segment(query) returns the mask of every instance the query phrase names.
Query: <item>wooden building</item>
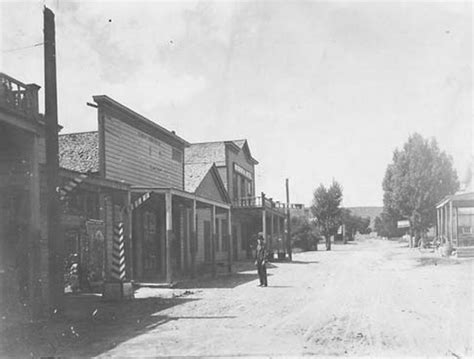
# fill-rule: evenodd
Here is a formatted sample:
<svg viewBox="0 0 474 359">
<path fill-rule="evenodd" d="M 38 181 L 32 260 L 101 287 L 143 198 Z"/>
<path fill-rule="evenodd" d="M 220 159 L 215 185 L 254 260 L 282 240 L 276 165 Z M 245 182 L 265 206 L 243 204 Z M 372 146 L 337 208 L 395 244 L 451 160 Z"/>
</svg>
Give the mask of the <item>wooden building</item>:
<svg viewBox="0 0 474 359">
<path fill-rule="evenodd" d="M 126 210 L 130 200 L 130 185 L 100 177 L 97 170 L 98 158 L 94 153 L 94 141 L 95 133 L 66 134 L 59 137 L 60 153 L 60 180 L 62 189 L 69 189 L 62 197 L 62 212 L 61 219 L 64 242 L 65 277 L 67 278 L 69 266 L 76 260 L 80 265 L 81 277 L 78 289 L 82 292 L 102 292 L 104 282 L 113 280 L 112 271 L 113 245 L 115 229 L 119 223 L 124 223 L 125 245 L 125 252 L 128 256 L 131 246 L 129 233 L 130 229 L 130 213 Z M 131 268 L 127 268 L 126 277 L 131 278 Z M 71 291 L 66 280 L 65 287 L 66 292 Z"/>
<path fill-rule="evenodd" d="M 48 307 L 50 303 L 49 289 L 50 283 L 47 225 L 45 194 L 46 190 L 43 172 L 45 161 L 44 132 L 44 123 L 38 111 L 38 96 L 39 86 L 32 84 L 25 84 L 5 74 L 0 73 L 0 244 L 0 309 L 5 320 L 21 321 L 40 316 Z"/>
<path fill-rule="evenodd" d="M 437 213 L 437 235 L 441 243 L 451 243 L 457 250 L 458 256 L 474 256 L 474 191 L 467 193 L 462 193 L 448 196 L 438 203 L 436 207 Z"/>
<path fill-rule="evenodd" d="M 211 270 L 215 270 L 217 256 L 214 254 L 216 233 L 216 219 L 226 215 L 230 217 L 230 206 L 217 170 L 212 167 L 201 179 L 203 185 L 185 189 L 185 177 L 184 150 L 189 144 L 180 137 L 114 100 L 106 96 L 93 96 L 98 109 L 98 131 L 92 133 L 97 145 L 97 175 L 102 179 L 130 185 L 131 196 L 130 203 L 132 216 L 130 249 L 126 260 L 131 272 L 131 278 L 137 281 L 148 282 L 164 281 L 171 282 L 178 276 L 194 273 L 203 253 L 202 262 L 207 262 Z M 202 238 L 211 254 L 204 257 L 205 247 L 198 239 L 196 232 L 200 230 L 198 219 L 202 216 L 201 212 L 206 212 L 214 219 L 209 221 L 209 227 L 205 224 L 206 231 Z M 90 155 L 82 152 L 85 157 Z"/>
<path fill-rule="evenodd" d="M 234 140 L 232 141 L 222 141 L 191 144 L 185 151 L 185 162 L 187 166 L 195 165 L 214 164 L 222 178 L 226 189 L 230 196 L 232 205 L 231 245 L 233 256 L 233 260 L 237 260 L 252 257 L 252 243 L 258 232 L 263 232 L 271 251 L 284 251 L 284 233 L 285 207 L 282 203 L 276 202 L 262 194 L 256 197 L 255 190 L 255 166 L 259 162 L 252 157 L 247 140 Z"/>
</svg>

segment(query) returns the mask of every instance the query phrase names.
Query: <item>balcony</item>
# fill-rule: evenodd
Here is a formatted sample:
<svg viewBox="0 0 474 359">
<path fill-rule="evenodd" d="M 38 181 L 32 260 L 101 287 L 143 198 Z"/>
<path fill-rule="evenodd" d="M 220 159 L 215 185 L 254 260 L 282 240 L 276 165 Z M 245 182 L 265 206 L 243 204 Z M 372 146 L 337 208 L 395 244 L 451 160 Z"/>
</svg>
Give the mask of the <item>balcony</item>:
<svg viewBox="0 0 474 359">
<path fill-rule="evenodd" d="M 273 199 L 266 197 L 262 192 L 262 196 L 246 197 L 242 197 L 233 201 L 231 205 L 235 208 L 260 208 L 271 209 L 280 212 L 284 213 L 286 208 L 285 204 L 278 201 L 273 201 Z"/>
<path fill-rule="evenodd" d="M 0 73 L 0 108 L 3 109 L 8 110 L 16 114 L 36 119 L 38 118 L 38 93 L 40 86 L 33 84 L 25 84 L 3 73 Z"/>
</svg>

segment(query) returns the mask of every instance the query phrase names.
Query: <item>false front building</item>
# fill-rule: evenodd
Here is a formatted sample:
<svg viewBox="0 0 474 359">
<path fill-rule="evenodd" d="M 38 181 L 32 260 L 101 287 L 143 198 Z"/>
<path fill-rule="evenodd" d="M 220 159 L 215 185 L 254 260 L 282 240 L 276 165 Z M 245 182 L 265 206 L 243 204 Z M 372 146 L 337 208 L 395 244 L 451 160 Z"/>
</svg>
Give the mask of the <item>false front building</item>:
<svg viewBox="0 0 474 359">
<path fill-rule="evenodd" d="M 226 263 L 231 259 L 230 252 L 222 253 L 221 249 L 216 256 L 216 238 L 225 242 L 229 233 L 223 233 L 224 222 L 230 220 L 230 205 L 228 196 L 216 169 L 212 166 L 200 171 L 197 179 L 185 179 L 184 149 L 190 145 L 180 137 L 114 100 L 106 96 L 93 96 L 98 112 L 98 130 L 95 135 L 98 151 L 97 162 L 98 176 L 113 183 L 122 183 L 130 186 L 131 197 L 126 212 L 131 214 L 128 235 L 126 242 L 126 254 L 127 278 L 142 282 L 172 282 L 174 278 L 194 273 L 200 270 L 216 271 L 216 265 L 220 259 L 225 259 Z"/>
<path fill-rule="evenodd" d="M 285 218 L 284 205 L 267 197 L 263 193 L 259 196 L 255 196 L 255 166 L 259 163 L 251 154 L 247 140 L 233 140 L 231 141 L 224 141 L 200 143 L 194 143 L 185 149 L 185 160 L 186 166 L 193 166 L 215 164 L 230 197 L 232 205 L 231 240 L 231 247 L 233 260 L 237 260 L 252 257 L 252 249 L 254 241 L 258 232 L 263 232 L 271 252 L 280 252 L 285 251 L 284 240 L 284 222 Z"/>
</svg>

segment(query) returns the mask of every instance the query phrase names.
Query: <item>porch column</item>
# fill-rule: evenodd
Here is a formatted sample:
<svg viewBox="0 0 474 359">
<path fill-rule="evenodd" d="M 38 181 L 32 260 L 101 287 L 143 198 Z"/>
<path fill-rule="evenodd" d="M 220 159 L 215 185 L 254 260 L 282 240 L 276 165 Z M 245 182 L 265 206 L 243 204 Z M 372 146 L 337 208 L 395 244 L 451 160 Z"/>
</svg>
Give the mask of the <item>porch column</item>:
<svg viewBox="0 0 474 359">
<path fill-rule="evenodd" d="M 440 209 L 436 208 L 436 236 L 439 241 L 439 210 Z"/>
<path fill-rule="evenodd" d="M 179 210 L 180 224 L 180 261 L 181 267 L 180 269 L 182 273 L 185 273 L 186 265 L 185 261 L 186 257 L 185 253 L 186 249 L 185 241 L 187 241 L 187 221 L 185 221 L 186 209 L 182 207 L 181 206 Z"/>
<path fill-rule="evenodd" d="M 443 206 L 443 226 L 444 237 L 446 241 L 446 244 L 448 241 L 448 232 L 447 225 L 448 227 L 447 212 L 447 205 Z"/>
<path fill-rule="evenodd" d="M 216 217 L 216 210 L 214 205 L 212 205 L 211 208 L 211 242 L 210 240 L 211 248 L 211 255 L 212 275 L 215 276 L 216 274 L 216 256 L 215 249 L 216 229 L 215 223 Z"/>
<path fill-rule="evenodd" d="M 453 210 L 452 201 L 450 201 L 449 204 L 449 238 L 452 244 L 453 240 Z"/>
<path fill-rule="evenodd" d="M 197 227 L 196 223 L 197 219 L 196 214 L 196 200 L 193 200 L 191 212 L 191 218 L 190 222 L 191 228 L 190 238 L 191 270 L 191 277 L 194 277 L 195 271 L 195 260 L 197 249 L 197 236 L 196 229 Z"/>
<path fill-rule="evenodd" d="M 273 248 L 272 243 L 273 245 L 274 235 L 274 216 L 273 212 L 271 212 L 270 217 L 270 223 L 271 227 L 270 234 L 270 246 L 267 246 L 267 248 Z"/>
<path fill-rule="evenodd" d="M 172 274 L 171 255 L 170 250 L 171 252 L 171 242 L 173 234 L 172 223 L 172 195 L 170 191 L 165 192 L 165 244 L 166 278 L 166 282 L 171 284 L 172 280 Z"/>
<path fill-rule="evenodd" d="M 232 249 L 232 240 L 231 242 L 232 237 L 232 233 L 231 214 L 231 210 L 229 207 L 227 217 L 228 226 L 227 227 L 227 235 L 228 257 L 228 270 L 230 274 L 232 271 L 232 260 L 233 256 Z"/>
<path fill-rule="evenodd" d="M 459 247 L 459 222 L 458 218 L 459 214 L 458 207 L 455 208 L 456 212 L 456 219 L 455 224 L 456 228 L 455 232 L 456 236 L 456 246 Z"/>
<path fill-rule="evenodd" d="M 266 218 L 265 201 L 265 195 L 262 191 L 261 195 L 262 207 L 262 231 L 264 240 L 266 240 Z"/>
<path fill-rule="evenodd" d="M 124 220 L 125 228 L 127 228 L 127 236 L 129 244 L 129 255 L 126 259 L 129 270 L 130 276 L 129 281 L 134 279 L 134 252 L 132 237 L 132 210 L 127 210 L 122 214 L 125 216 Z M 125 206 L 129 206 L 131 203 L 131 192 L 127 190 L 125 198 Z"/>
</svg>

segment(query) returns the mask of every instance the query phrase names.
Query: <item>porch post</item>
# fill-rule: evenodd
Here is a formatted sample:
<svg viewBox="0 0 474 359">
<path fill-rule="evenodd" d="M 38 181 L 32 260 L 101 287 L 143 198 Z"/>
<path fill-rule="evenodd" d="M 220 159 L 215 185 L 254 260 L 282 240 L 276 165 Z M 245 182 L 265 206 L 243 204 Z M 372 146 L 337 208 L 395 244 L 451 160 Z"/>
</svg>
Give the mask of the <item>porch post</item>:
<svg viewBox="0 0 474 359">
<path fill-rule="evenodd" d="M 459 217 L 458 207 L 456 207 L 456 224 L 455 222 L 456 228 L 456 232 L 455 230 L 456 236 L 456 246 L 459 247 L 459 224 L 458 215 Z"/>
<path fill-rule="evenodd" d="M 274 226 L 274 217 L 273 210 L 270 215 L 270 223 L 271 227 L 270 232 L 270 245 L 266 247 L 268 248 L 266 249 L 271 249 L 273 248 Z"/>
<path fill-rule="evenodd" d="M 130 275 L 129 281 L 134 279 L 134 252 L 133 254 L 134 249 L 132 239 L 133 241 L 132 234 L 132 210 L 127 210 L 123 212 L 125 217 L 124 219 L 125 225 L 127 229 L 127 235 L 129 243 L 129 256 L 126 260 L 129 267 L 129 271 Z M 125 206 L 129 206 L 131 203 L 131 192 L 127 190 L 126 197 Z"/>
<path fill-rule="evenodd" d="M 449 204 L 449 237 L 452 244 L 453 241 L 453 210 L 452 201 L 450 201 Z"/>
<path fill-rule="evenodd" d="M 265 195 L 262 191 L 261 197 L 262 203 L 262 231 L 264 240 L 266 240 L 266 217 L 265 200 Z"/>
<path fill-rule="evenodd" d="M 447 212 L 447 208 L 446 204 L 443 208 L 444 213 L 443 224 L 443 229 L 446 242 L 447 243 L 449 239 L 448 238 L 448 227 Z"/>
<path fill-rule="evenodd" d="M 439 241 L 439 210 L 440 209 L 436 208 L 436 236 Z"/>
<path fill-rule="evenodd" d="M 212 205 L 211 208 L 211 242 L 210 240 L 211 246 L 211 257 L 212 275 L 215 276 L 216 274 L 216 257 L 215 248 L 216 228 L 215 224 L 216 216 L 216 210 L 214 205 Z"/>
<path fill-rule="evenodd" d="M 197 226 L 196 223 L 197 219 L 196 214 L 196 201 L 194 198 L 191 211 L 191 222 L 190 220 L 191 228 L 190 248 L 191 256 L 191 277 L 194 277 L 195 273 L 195 257 L 197 250 L 197 235 L 196 230 Z"/>
<path fill-rule="evenodd" d="M 233 257 L 232 248 L 232 242 L 231 238 L 232 234 L 231 213 L 231 209 L 229 207 L 228 212 L 228 218 L 227 223 L 228 221 L 227 232 L 229 232 L 225 235 L 227 235 L 228 255 L 228 270 L 230 274 L 232 271 L 232 261 Z"/>
<path fill-rule="evenodd" d="M 171 242 L 173 234 L 172 223 L 172 195 L 170 190 L 165 193 L 165 212 L 166 210 L 165 218 L 166 216 L 165 223 L 165 241 L 166 275 L 166 282 L 171 284 L 172 280 L 172 274 L 171 255 L 170 250 L 171 252 Z"/>
<path fill-rule="evenodd" d="M 181 263 L 180 269 L 182 273 L 185 273 L 186 264 L 185 263 L 185 257 L 186 259 L 185 252 L 186 249 L 185 242 L 187 239 L 187 228 L 183 225 L 187 224 L 187 223 L 184 218 L 185 217 L 186 209 L 182 207 L 179 208 L 180 226 L 179 230 L 180 232 L 180 265 Z"/>
</svg>

